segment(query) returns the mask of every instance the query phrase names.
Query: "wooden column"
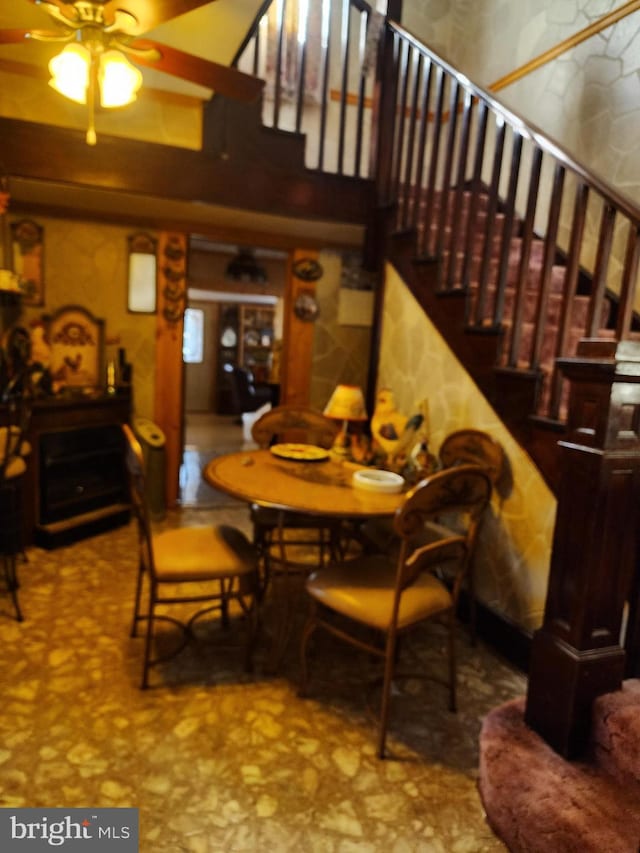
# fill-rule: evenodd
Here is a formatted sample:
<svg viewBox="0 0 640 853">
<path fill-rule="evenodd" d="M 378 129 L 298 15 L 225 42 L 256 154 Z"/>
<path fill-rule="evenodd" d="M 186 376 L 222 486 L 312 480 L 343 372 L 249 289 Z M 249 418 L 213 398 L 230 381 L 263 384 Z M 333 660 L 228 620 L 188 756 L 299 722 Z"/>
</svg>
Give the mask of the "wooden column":
<svg viewBox="0 0 640 853">
<path fill-rule="evenodd" d="M 179 473 L 183 443 L 183 371 L 182 348 L 184 310 L 186 302 L 186 274 L 187 240 L 185 234 L 161 233 L 158 245 L 158 301 L 156 338 L 154 419 L 164 432 L 166 439 L 166 485 L 165 494 L 168 507 L 176 504 L 179 493 Z"/>
<path fill-rule="evenodd" d="M 288 265 L 283 328 L 283 347 L 281 370 L 280 404 L 308 406 L 310 402 L 310 385 L 312 370 L 313 346 L 315 323 L 314 307 L 316 296 L 316 282 L 323 272 L 318 265 L 318 252 L 297 249 L 291 254 Z"/>
<path fill-rule="evenodd" d="M 567 439 L 560 442 L 561 454 L 560 486 L 548 590 L 543 625 L 534 635 L 525 720 L 557 751 L 570 759 L 583 753 L 588 739 L 592 701 L 599 695 L 620 689 L 624 675 L 625 653 L 619 641 L 625 603 L 629 597 L 638 560 L 637 534 L 640 517 L 640 343 L 586 340 L 581 342 L 577 357 L 560 360 L 560 367 L 571 382 Z"/>
</svg>

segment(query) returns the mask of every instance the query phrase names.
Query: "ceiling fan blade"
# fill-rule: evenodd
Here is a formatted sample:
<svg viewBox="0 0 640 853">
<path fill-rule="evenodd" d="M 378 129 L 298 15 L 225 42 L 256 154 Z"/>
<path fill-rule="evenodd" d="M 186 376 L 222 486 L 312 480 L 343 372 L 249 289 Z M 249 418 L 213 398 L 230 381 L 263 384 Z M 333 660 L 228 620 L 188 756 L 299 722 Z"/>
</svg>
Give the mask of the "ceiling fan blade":
<svg viewBox="0 0 640 853">
<path fill-rule="evenodd" d="M 144 33 L 165 22 L 185 13 L 206 5 L 212 0 L 125 0 L 107 0 L 103 3 L 105 18 L 108 22 L 116 9 L 124 9 L 136 17 L 138 24 L 134 31 L 139 34 Z"/>
<path fill-rule="evenodd" d="M 206 60 L 163 44 L 144 39 L 129 44 L 133 51 L 155 49 L 161 54 L 159 60 L 134 53 L 132 57 L 135 62 L 181 78 L 213 90 L 217 93 L 241 101 L 254 101 L 260 96 L 264 85 L 263 80 L 218 63 Z"/>
<path fill-rule="evenodd" d="M 26 41 L 30 30 L 20 29 L 0 29 L 0 44 L 17 44 Z"/>
</svg>

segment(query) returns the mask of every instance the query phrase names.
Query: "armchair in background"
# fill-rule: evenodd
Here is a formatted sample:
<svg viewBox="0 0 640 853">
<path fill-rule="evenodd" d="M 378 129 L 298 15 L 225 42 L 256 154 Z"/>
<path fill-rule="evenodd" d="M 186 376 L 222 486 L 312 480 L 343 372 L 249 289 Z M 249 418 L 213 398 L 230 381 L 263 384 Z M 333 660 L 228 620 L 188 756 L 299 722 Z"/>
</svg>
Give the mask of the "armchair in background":
<svg viewBox="0 0 640 853">
<path fill-rule="evenodd" d="M 244 413 L 253 413 L 268 403 L 272 403 L 272 389 L 267 385 L 255 383 L 252 372 L 238 365 L 224 364 L 224 370 L 230 386 L 233 413 L 239 417 Z"/>
</svg>

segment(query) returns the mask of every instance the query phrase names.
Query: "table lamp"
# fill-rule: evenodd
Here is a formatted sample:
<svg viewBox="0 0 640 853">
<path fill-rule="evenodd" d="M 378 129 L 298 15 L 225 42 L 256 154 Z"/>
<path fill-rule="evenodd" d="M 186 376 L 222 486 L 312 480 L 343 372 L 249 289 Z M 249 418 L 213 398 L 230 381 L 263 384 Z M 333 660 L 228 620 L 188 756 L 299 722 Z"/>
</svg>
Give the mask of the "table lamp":
<svg viewBox="0 0 640 853">
<path fill-rule="evenodd" d="M 333 445 L 333 451 L 346 455 L 349 451 L 349 439 L 348 434 L 349 422 L 362 422 L 368 419 L 363 393 L 360 386 L 340 384 L 334 390 L 323 412 L 325 416 L 343 422 L 342 428 Z"/>
</svg>

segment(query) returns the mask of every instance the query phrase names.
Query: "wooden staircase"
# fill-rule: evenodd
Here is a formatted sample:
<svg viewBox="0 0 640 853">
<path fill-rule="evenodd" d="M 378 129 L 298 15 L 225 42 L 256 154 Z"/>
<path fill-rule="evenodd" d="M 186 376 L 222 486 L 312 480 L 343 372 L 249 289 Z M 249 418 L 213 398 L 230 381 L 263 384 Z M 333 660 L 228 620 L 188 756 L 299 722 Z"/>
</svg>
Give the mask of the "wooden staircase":
<svg viewBox="0 0 640 853">
<path fill-rule="evenodd" d="M 389 257 L 422 307 L 441 330 L 453 350 L 498 413 L 538 465 L 550 486 L 555 489 L 558 469 L 557 441 L 565 432 L 569 385 L 563 382 L 556 418 L 537 414 L 549 412 L 551 404 L 551 385 L 562 324 L 569 324 L 563 353 L 573 357 L 588 328 L 592 283 L 589 277 L 582 273 L 579 291 L 566 302 L 564 295 L 567 273 L 566 259 L 559 252 L 551 265 L 542 322 L 540 322 L 545 241 L 537 236 L 530 241 L 527 267 L 522 288 L 518 289 L 523 253 L 522 220 L 515 216 L 509 224 L 510 236 L 504 237 L 506 214 L 496 213 L 487 252 L 488 193 L 480 192 L 475 200 L 475 219 L 472 223 L 472 193 L 463 191 L 456 226 L 453 211 L 456 191 L 434 193 L 431 222 L 426 216 L 418 217 L 422 227 L 395 234 L 390 242 Z M 616 305 L 606 296 L 600 304 L 597 336 L 609 340 L 616 331 L 609 325 Z M 538 368 L 529 367 L 538 329 L 543 330 Z M 499 286 L 502 254 L 505 258 L 503 288 Z M 508 353 L 515 351 L 515 364 L 509 365 Z M 472 247 L 470 255 L 463 250 L 465 241 Z"/>
<path fill-rule="evenodd" d="M 508 428 L 538 466 L 552 489 L 557 490 L 558 440 L 565 436 L 569 387 L 560 364 L 577 356 L 582 341 L 595 339 L 615 343 L 637 339 L 634 309 L 640 247 L 640 210 L 593 175 L 550 140 L 470 82 L 399 26 L 387 25 L 381 115 L 393 115 L 393 121 L 381 122 L 376 177 L 381 211 L 388 238 L 385 244 L 387 256 Z"/>
</svg>

